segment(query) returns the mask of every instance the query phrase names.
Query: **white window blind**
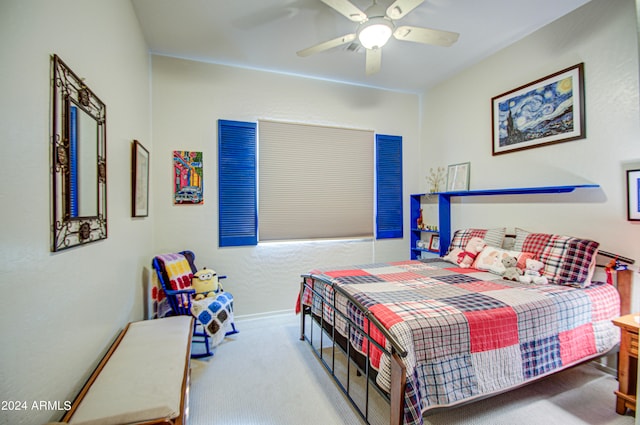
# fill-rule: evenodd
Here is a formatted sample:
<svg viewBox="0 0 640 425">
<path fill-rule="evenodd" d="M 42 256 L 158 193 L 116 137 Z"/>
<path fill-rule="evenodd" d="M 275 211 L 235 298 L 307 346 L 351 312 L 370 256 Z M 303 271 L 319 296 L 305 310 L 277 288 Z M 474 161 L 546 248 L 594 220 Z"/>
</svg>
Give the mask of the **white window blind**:
<svg viewBox="0 0 640 425">
<path fill-rule="evenodd" d="M 374 131 L 361 130 L 269 121 L 259 121 L 258 129 L 259 163 L 258 169 L 259 193 L 259 241 L 328 238 L 356 238 L 373 236 Z"/>
</svg>

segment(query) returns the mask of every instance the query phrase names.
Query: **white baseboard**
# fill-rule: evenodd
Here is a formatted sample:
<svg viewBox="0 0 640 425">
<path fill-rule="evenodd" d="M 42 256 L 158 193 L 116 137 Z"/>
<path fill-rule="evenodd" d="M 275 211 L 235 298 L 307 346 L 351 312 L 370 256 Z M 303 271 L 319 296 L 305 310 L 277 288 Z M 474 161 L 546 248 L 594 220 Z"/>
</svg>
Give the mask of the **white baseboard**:
<svg viewBox="0 0 640 425">
<path fill-rule="evenodd" d="M 281 310 L 268 312 L 251 314 L 245 315 L 239 315 L 241 316 L 236 315 L 234 316 L 235 320 L 240 321 L 254 320 L 263 319 L 269 317 L 274 317 L 286 315 L 294 315 L 295 313 L 293 309 L 288 309 L 286 310 Z"/>
</svg>

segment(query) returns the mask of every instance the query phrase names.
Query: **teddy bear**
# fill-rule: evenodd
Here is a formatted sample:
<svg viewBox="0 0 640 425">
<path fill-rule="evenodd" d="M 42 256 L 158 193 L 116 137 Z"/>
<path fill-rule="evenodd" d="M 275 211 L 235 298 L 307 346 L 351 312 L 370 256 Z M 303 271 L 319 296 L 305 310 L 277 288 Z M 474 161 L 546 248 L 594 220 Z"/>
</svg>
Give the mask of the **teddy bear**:
<svg viewBox="0 0 640 425">
<path fill-rule="evenodd" d="M 544 265 L 541 261 L 530 258 L 527 258 L 525 263 L 526 265 L 523 275 L 518 277 L 519 281 L 524 283 L 547 284 L 549 279 L 541 275 L 541 271 Z"/>
<path fill-rule="evenodd" d="M 194 299 L 197 300 L 204 299 L 205 297 L 215 297 L 220 288 L 218 277 L 215 271 L 205 267 L 205 268 L 194 274 L 192 280 L 192 287 L 196 292 Z"/>
<path fill-rule="evenodd" d="M 446 260 L 459 265 L 462 268 L 471 268 L 477 255 L 482 251 L 486 244 L 482 238 L 478 237 L 471 237 L 464 249 L 458 248 L 453 249 L 443 258 Z"/>
<path fill-rule="evenodd" d="M 516 257 L 508 256 L 504 258 L 503 257 L 502 262 L 505 268 L 503 275 L 503 279 L 509 280 L 518 281 L 520 276 L 522 272 L 516 267 L 518 260 Z"/>
</svg>

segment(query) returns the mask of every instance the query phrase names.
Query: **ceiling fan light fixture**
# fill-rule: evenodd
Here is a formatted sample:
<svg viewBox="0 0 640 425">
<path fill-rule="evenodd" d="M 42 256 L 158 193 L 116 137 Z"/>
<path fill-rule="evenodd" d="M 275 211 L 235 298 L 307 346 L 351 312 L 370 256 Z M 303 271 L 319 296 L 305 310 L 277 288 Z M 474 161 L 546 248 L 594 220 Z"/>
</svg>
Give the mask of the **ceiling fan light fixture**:
<svg viewBox="0 0 640 425">
<path fill-rule="evenodd" d="M 371 49 L 380 48 L 386 44 L 393 32 L 393 24 L 388 20 L 382 17 L 375 17 L 368 20 L 362 24 L 358 31 L 358 39 L 364 48 Z"/>
</svg>

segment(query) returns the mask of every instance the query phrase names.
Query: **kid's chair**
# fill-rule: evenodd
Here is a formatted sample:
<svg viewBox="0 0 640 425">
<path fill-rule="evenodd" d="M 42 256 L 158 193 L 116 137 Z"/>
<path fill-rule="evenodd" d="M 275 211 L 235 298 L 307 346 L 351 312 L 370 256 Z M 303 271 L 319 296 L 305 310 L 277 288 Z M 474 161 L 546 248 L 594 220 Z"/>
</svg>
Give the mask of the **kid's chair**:
<svg viewBox="0 0 640 425">
<path fill-rule="evenodd" d="M 151 261 L 157 279 L 152 290 L 152 296 L 154 303 L 154 318 L 181 315 L 189 315 L 194 316 L 193 343 L 203 343 L 205 347 L 205 353 L 192 353 L 192 358 L 213 356 L 212 347 L 220 343 L 225 336 L 237 333 L 233 317 L 233 296 L 223 290 L 221 284 L 213 294 L 206 294 L 202 300 L 193 300 L 196 290 L 192 288 L 192 279 L 197 270 L 195 263 L 195 253 L 187 250 L 177 253 L 158 255 Z M 217 279 L 223 279 L 227 276 L 218 276 Z"/>
</svg>

